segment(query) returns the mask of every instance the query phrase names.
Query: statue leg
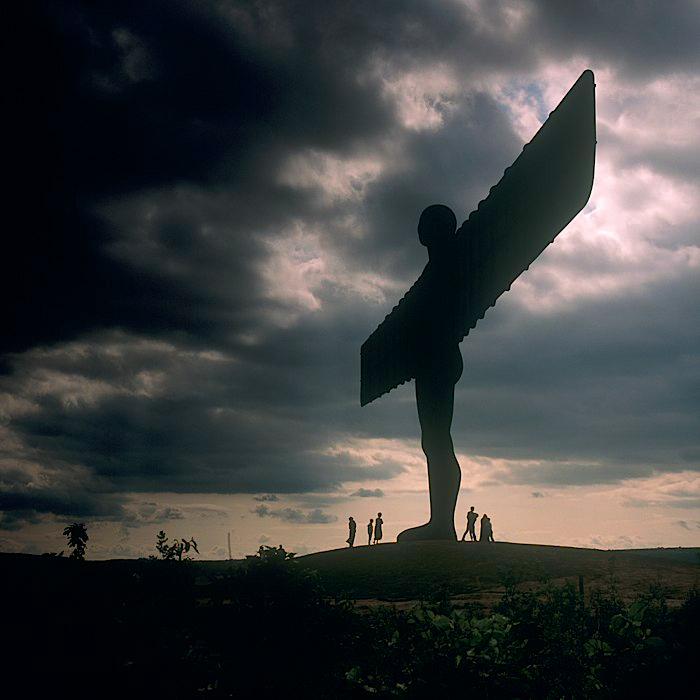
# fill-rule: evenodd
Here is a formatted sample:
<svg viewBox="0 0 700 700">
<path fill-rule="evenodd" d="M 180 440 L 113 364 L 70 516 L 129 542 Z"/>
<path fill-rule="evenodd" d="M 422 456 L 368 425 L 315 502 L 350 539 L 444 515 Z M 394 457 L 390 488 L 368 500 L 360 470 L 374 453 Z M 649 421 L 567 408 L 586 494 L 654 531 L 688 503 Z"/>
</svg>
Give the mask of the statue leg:
<svg viewBox="0 0 700 700">
<path fill-rule="evenodd" d="M 461 356 L 457 347 L 456 353 L 450 355 L 448 362 L 441 363 L 435 371 L 423 373 L 416 380 L 416 398 L 422 437 L 422 445 L 427 461 L 430 502 L 430 521 L 424 525 L 406 530 L 398 536 L 397 541 L 426 540 L 430 539 L 457 540 L 454 524 L 454 515 L 461 479 L 461 471 L 455 455 L 450 431 L 454 404 L 454 388 L 462 370 Z"/>
</svg>

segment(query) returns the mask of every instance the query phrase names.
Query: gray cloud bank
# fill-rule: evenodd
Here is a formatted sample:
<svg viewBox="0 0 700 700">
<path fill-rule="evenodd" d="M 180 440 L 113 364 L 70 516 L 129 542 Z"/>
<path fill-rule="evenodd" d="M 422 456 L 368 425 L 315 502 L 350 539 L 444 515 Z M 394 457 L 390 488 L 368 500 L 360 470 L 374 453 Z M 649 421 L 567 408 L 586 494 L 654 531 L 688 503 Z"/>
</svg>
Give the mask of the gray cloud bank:
<svg viewBox="0 0 700 700">
<path fill-rule="evenodd" d="M 299 509 L 287 508 L 275 510 L 271 509 L 262 503 L 251 511 L 261 518 L 268 517 L 277 518 L 283 521 L 293 523 L 316 524 L 327 524 L 337 521 L 337 516 L 323 512 L 319 507 L 305 513 Z"/>
<path fill-rule="evenodd" d="M 349 494 L 354 497 L 378 497 L 380 498 L 384 496 L 384 492 L 379 488 L 371 489 L 361 488 Z"/>
<path fill-rule="evenodd" d="M 13 23 L 35 27 L 35 44 L 16 79 L 28 97 L 14 117 L 26 138 L 10 147 L 18 183 L 13 255 L 3 256 L 0 280 L 5 307 L 0 382 L 0 503 L 3 529 L 13 529 L 45 512 L 68 517 L 125 518 L 124 494 L 136 492 L 298 493 L 336 490 L 349 483 L 390 479 L 402 472 L 398 462 L 368 466 L 329 448 L 349 437 L 418 439 L 414 405 L 392 396 L 358 410 L 359 346 L 419 273 L 426 258 L 414 235 L 418 214 L 429 202 L 444 201 L 465 218 L 523 146 L 509 114 L 484 85 L 522 83 L 540 69 L 579 56 L 614 80 L 637 87 L 697 70 L 700 14 L 696 3 L 635 3 L 632 23 L 625 3 L 556 2 L 396 3 L 171 2 L 100 4 L 61 2 L 13 10 Z M 505 483 L 586 484 L 699 468 L 697 276 L 681 270 L 676 276 L 574 303 L 549 313 L 536 313 L 515 299 L 503 298 L 464 345 L 465 372 L 456 399 L 454 442 L 467 453 L 512 460 L 542 460 L 540 467 L 506 470 L 494 476 Z M 621 167 L 639 165 L 697 183 L 700 162 L 684 153 L 610 145 Z M 415 128 L 402 111 L 420 75 L 460 76 L 458 88 L 436 89 L 409 106 L 436 119 L 432 128 Z M 262 501 L 255 513 L 294 522 L 329 522 L 322 511 L 271 510 Z M 604 268 L 607 261 L 594 257 L 557 262 L 562 276 Z M 698 240 L 693 228 L 677 232 L 671 247 Z M 381 496 L 381 490 L 358 488 L 353 496 Z"/>
</svg>

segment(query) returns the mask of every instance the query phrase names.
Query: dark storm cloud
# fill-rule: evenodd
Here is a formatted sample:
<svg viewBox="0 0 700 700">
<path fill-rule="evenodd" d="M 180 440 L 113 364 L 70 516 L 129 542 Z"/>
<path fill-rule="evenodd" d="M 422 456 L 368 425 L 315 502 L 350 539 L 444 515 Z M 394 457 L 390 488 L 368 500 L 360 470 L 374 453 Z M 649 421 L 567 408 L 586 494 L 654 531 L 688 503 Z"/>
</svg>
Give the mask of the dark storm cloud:
<svg viewBox="0 0 700 700">
<path fill-rule="evenodd" d="M 36 464 L 24 465 L 16 469 L 0 469 L 0 512 L 4 513 L 1 528 L 13 530 L 13 524 L 22 521 L 29 523 L 40 522 L 42 514 L 51 513 L 59 518 L 110 519 L 120 519 L 125 513 L 123 509 L 123 497 L 112 489 L 107 481 L 103 481 L 86 467 L 68 463 L 62 463 L 54 458 L 55 464 L 38 468 Z"/>
<path fill-rule="evenodd" d="M 375 497 L 380 498 L 384 496 L 384 492 L 379 488 L 371 489 L 361 488 L 349 494 L 350 496 L 357 497 Z"/>
<path fill-rule="evenodd" d="M 33 403 L 33 410 L 15 417 L 11 428 L 36 458 L 60 472 L 61 464 L 84 464 L 95 482 L 93 497 L 114 491 L 257 492 L 271 488 L 280 493 L 336 490 L 346 481 L 388 479 L 404 469 L 393 462 L 361 467 L 349 453 L 326 454 L 319 449 L 343 437 L 342 422 L 356 410 L 355 401 L 343 400 L 330 375 L 324 382 L 331 392 L 324 396 L 316 376 L 293 348 L 297 337 L 276 339 L 288 348 L 287 361 L 275 363 L 274 353 L 260 355 L 246 363 L 119 335 L 104 336 L 49 351 L 36 351 L 16 360 L 16 373 L 7 387 Z M 62 505 L 37 500 L 49 512 L 63 513 Z M 27 394 L 27 387 L 44 386 L 40 395 Z M 6 482 L 21 487 L 20 481 L 7 471 Z M 267 502 L 278 497 L 268 493 L 258 498 Z M 322 353 L 312 365 L 324 367 Z M 320 342 L 321 352 L 333 353 Z"/>
<path fill-rule="evenodd" d="M 0 530 L 11 531 L 17 531 L 29 525 L 34 525 L 44 521 L 44 515 L 37 512 L 32 503 L 32 507 L 27 509 L 12 509 L 8 508 L 0 511 Z M 9 551 L 4 548 L 3 551 Z"/>
<path fill-rule="evenodd" d="M 553 0 L 540 0 L 529 4 L 535 10 L 528 24 L 535 45 L 544 40 L 547 51 L 562 58 L 582 54 L 608 64 L 627 78 L 646 79 L 651 74 L 663 74 L 674 71 L 697 71 L 698 54 L 697 36 L 700 32 L 700 15 L 694 0 L 682 0 L 674 5 L 672 13 L 662 4 L 649 0 L 633 3 L 579 0 L 563 3 Z"/>
<path fill-rule="evenodd" d="M 319 347 L 305 347 L 302 335 L 289 330 L 274 339 L 289 352 L 276 358 L 273 346 L 244 363 L 202 358 L 197 353 L 127 344 L 121 353 L 109 352 L 110 342 L 44 356 L 42 366 L 59 376 L 84 377 L 92 382 L 107 381 L 120 390 L 93 403 L 51 394 L 33 398 L 37 409 L 15 419 L 11 427 L 45 460 L 84 464 L 112 490 L 198 492 L 258 492 L 268 488 L 280 493 L 333 490 L 347 481 L 387 479 L 403 471 L 402 464 L 389 461 L 361 468 L 351 453 L 338 448 L 332 455 L 318 450 L 350 433 L 367 437 L 406 438 L 418 445 L 418 428 L 410 385 L 359 411 L 356 402 L 356 343 L 339 353 L 314 324 L 301 323 L 311 337 L 326 339 Z M 696 369 L 686 353 L 697 344 L 697 327 L 684 321 L 692 315 L 697 291 L 689 282 L 678 286 L 652 288 L 637 298 L 607 299 L 544 316 L 525 315 L 517 305 L 502 299 L 463 346 L 465 373 L 458 389 L 453 435 L 459 452 L 516 460 L 545 460 L 539 466 L 495 472 L 493 477 L 502 482 L 553 485 L 606 483 L 668 471 L 697 470 L 697 432 L 694 428 Z M 163 371 L 162 387 L 156 383 L 152 396 L 141 392 L 137 377 Z M 18 365 L 16 394 L 33 382 Z M 46 502 L 49 512 L 63 512 Z"/>
<path fill-rule="evenodd" d="M 419 243 L 416 230 L 420 212 L 431 203 L 443 203 L 453 208 L 460 224 L 488 193 L 488 189 L 500 179 L 504 170 L 519 154 L 523 144 L 514 134 L 505 112 L 490 96 L 476 92 L 450 114 L 445 114 L 442 126 L 437 132 L 419 132 L 406 139 L 405 151 L 412 166 L 381 179 L 369 189 L 365 201 L 365 217 L 371 228 L 371 247 L 364 239 L 361 243 L 364 249 L 353 250 L 353 258 L 370 264 L 370 260 L 379 261 L 384 271 L 412 283 L 427 261 L 426 251 Z"/>
<path fill-rule="evenodd" d="M 286 522 L 308 524 L 327 524 L 337 521 L 337 516 L 331 514 L 325 513 L 319 508 L 314 509 L 305 513 L 299 509 L 288 508 L 276 510 L 272 510 L 264 504 L 255 507 L 251 512 L 255 513 L 259 518 L 270 517 L 280 519 Z"/>
<path fill-rule="evenodd" d="M 123 499 L 116 494 L 85 490 L 78 485 L 69 486 L 58 484 L 42 488 L 29 488 L 17 484 L 0 490 L 0 530 L 16 530 L 28 525 L 43 522 L 43 514 L 53 514 L 61 519 L 75 518 L 109 520 L 120 520 L 125 514 L 122 505 Z"/>
<path fill-rule="evenodd" d="M 333 522 L 337 521 L 337 516 L 330 514 L 325 513 L 319 509 L 314 509 L 305 515 L 305 522 L 315 524 L 324 524 Z"/>
<path fill-rule="evenodd" d="M 696 143 L 692 144 L 680 143 L 670 145 L 667 139 L 663 139 L 661 143 L 649 145 L 641 148 L 626 149 L 617 161 L 620 167 L 627 168 L 642 167 L 651 167 L 655 171 L 681 182 L 700 182 L 700 149 Z M 663 138 L 663 133 L 658 135 Z M 620 137 L 610 137 L 614 139 Z"/>
<path fill-rule="evenodd" d="M 113 515 L 119 513 L 119 506 L 105 510 L 105 498 L 101 493 L 98 497 L 93 494 L 81 493 L 57 493 L 56 491 L 46 492 L 33 490 L 26 492 L 0 493 L 0 509 L 4 511 L 16 511 L 25 512 L 31 509 L 41 512 L 51 512 L 62 515 L 69 515 L 87 517 Z"/>
<path fill-rule="evenodd" d="M 164 506 L 151 502 L 145 502 L 126 509 L 120 520 L 122 528 L 136 528 L 145 524 L 158 524 L 176 520 L 183 520 L 185 516 L 182 510 L 178 508 L 169 506 Z M 126 536 L 128 536 L 128 530 L 123 530 Z"/>
<path fill-rule="evenodd" d="M 483 82 L 521 80 L 547 62 L 583 55 L 636 80 L 689 69 L 698 58 L 696 6 L 679 2 L 671 13 L 656 2 L 636 3 L 632 22 L 623 3 L 393 2 L 168 2 L 96 4 L 63 1 L 13 10 L 17 61 L 16 133 L 9 149 L 17 150 L 11 213 L 12 254 L 2 255 L 0 292 L 7 306 L 0 348 L 18 353 L 0 359 L 5 391 L 32 407 L 1 416 L 11 432 L 46 467 L 81 464 L 96 481 L 74 492 L 57 481 L 45 491 L 29 491 L 21 478 L 9 478 L 4 505 L 17 516 L 39 512 L 140 521 L 147 516 L 125 512 L 118 491 L 289 493 L 338 490 L 344 483 L 389 479 L 405 469 L 397 460 L 362 468 L 341 443 L 348 437 L 409 438 L 419 444 L 411 386 L 358 411 L 359 346 L 422 269 L 427 257 L 414 232 L 421 208 L 437 200 L 451 205 L 463 220 L 523 147 L 503 106 L 484 90 Z M 697 469 L 698 444 L 694 434 L 697 328 L 692 322 L 697 289 L 683 279 L 630 296 L 587 302 L 551 315 L 534 315 L 503 299 L 463 346 L 466 368 L 458 394 L 454 434 L 459 451 L 497 458 L 547 460 L 548 466 L 498 475 L 503 481 L 548 484 L 608 482 L 661 470 Z M 273 245 L 298 227 L 315 232 L 320 249 L 303 254 L 333 258 L 347 278 L 364 273 L 382 278 L 372 299 L 337 274 L 314 287 L 314 310 L 273 291 L 267 268 Z M 284 182 L 279 177 L 290 157 L 311 152 L 342 158 L 380 154 L 385 170 L 365 186 L 363 200 L 319 201 L 318 192 Z M 384 88 L 410 71 L 439 67 L 465 80 L 455 94 L 433 99 L 440 128 L 410 130 Z M 602 268 L 605 260 L 580 258 L 563 267 L 572 275 Z M 658 154 L 649 149 L 619 158 L 620 165 L 657 162 Z M 659 165 L 670 172 L 697 172 L 675 152 Z M 365 233 L 351 236 L 345 219 L 356 217 Z M 59 343 L 78 338 L 74 353 Z"/>
<path fill-rule="evenodd" d="M 388 478 L 396 473 L 394 466 L 359 467 L 349 459 L 335 458 L 329 460 L 313 452 L 322 436 L 306 427 L 313 424 L 301 411 L 296 420 L 287 415 L 274 415 L 274 409 L 262 414 L 249 406 L 244 412 L 228 407 L 219 413 L 204 399 L 189 397 L 181 399 L 106 399 L 98 409 L 91 407 L 66 409 L 54 400 L 43 400 L 40 413 L 16 420 L 16 426 L 29 446 L 41 453 L 88 465 L 93 472 L 119 489 L 138 491 L 212 492 L 259 492 L 262 486 L 273 487 L 278 493 L 336 489 L 345 481 Z M 326 426 L 322 433 L 332 439 Z"/>
<path fill-rule="evenodd" d="M 459 6 L 448 2 L 437 12 L 415 3 L 406 6 L 359 3 L 351 9 L 332 4 L 310 3 L 307 12 L 279 3 L 128 3 L 93 7 L 65 1 L 41 8 L 33 19 L 39 51 L 30 71 L 35 82 L 19 122 L 29 135 L 18 160 L 35 186 L 25 192 L 26 204 L 16 209 L 34 212 L 22 224 L 13 255 L 3 271 L 4 293 L 16 300 L 7 321 L 3 347 L 15 349 L 72 337 L 87 329 L 114 325 L 152 333 L 183 332 L 196 339 L 236 330 L 236 313 L 254 310 L 260 281 L 251 270 L 264 253 L 253 233 L 274 229 L 311 212 L 306 196 L 276 183 L 274 176 L 287 156 L 305 147 L 349 154 L 358 143 L 370 144 L 395 126 L 395 116 L 369 66 L 380 54 L 398 66 L 438 58 L 447 43 L 458 46 L 457 27 L 465 21 Z M 152 210 L 142 246 L 123 250 L 139 221 L 124 216 L 96 216 L 97 205 L 141 192 Z M 224 212 L 203 212 L 197 201 L 171 202 L 157 210 L 165 189 L 183 185 L 214 191 L 226 187 Z M 209 288 L 206 282 L 221 264 L 236 283 L 225 290 Z M 144 248 L 150 248 L 171 265 L 143 266 Z M 171 271 L 184 259 L 195 277 Z M 214 225 L 214 235 L 202 236 L 202 224 Z M 34 175 L 39 162 L 40 182 Z"/>
<path fill-rule="evenodd" d="M 491 311 L 478 331 L 463 344 L 465 371 L 458 392 L 455 423 L 459 438 L 454 441 L 468 452 L 514 459 L 540 459 L 554 462 L 511 475 L 513 479 L 536 483 L 595 483 L 646 475 L 656 471 L 700 470 L 698 459 L 692 457 L 697 447 L 697 391 L 700 381 L 694 348 L 700 343 L 699 326 L 689 320 L 697 317 L 695 300 L 700 294 L 696 275 L 692 274 L 673 282 L 652 284 L 634 294 L 605 298 L 552 315 L 515 315 L 515 304 L 505 298 Z"/>
<path fill-rule="evenodd" d="M 172 2 L 87 6 L 83 3 L 61 2 L 38 8 L 30 19 L 19 15 L 17 23 L 31 21 L 37 48 L 27 72 L 34 83 L 17 123 L 28 136 L 17 159 L 22 168 L 16 179 L 35 185 L 22 191 L 26 203 L 16 202 L 17 209 L 34 213 L 23 221 L 12 258 L 3 267 L 3 292 L 18 300 L 7 323 L 3 346 L 20 349 L 38 341 L 55 341 L 94 326 L 123 325 L 141 330 L 207 332 L 194 309 L 207 301 L 192 289 L 152 272 L 144 277 L 132 266 L 121 265 L 105 255 L 105 248 L 121 235 L 91 215 L 94 205 L 107 197 L 182 183 L 214 187 L 227 184 L 236 188 L 232 203 L 240 236 L 253 225 L 271 226 L 300 207 L 268 177 L 291 149 L 307 146 L 344 149 L 357 138 L 372 136 L 390 123 L 390 113 L 371 81 L 357 82 L 357 64 L 347 56 L 348 47 L 328 45 L 322 16 L 296 12 L 280 19 L 281 35 L 269 29 L 267 18 L 246 3 L 232 4 Z M 163 222 L 162 235 L 176 245 L 198 246 L 197 235 L 185 222 Z M 267 33 L 267 41 L 259 41 L 258 32 Z M 290 42 L 282 25 L 289 23 Z"/>
<path fill-rule="evenodd" d="M 396 112 L 382 92 L 377 65 L 387 77 L 421 66 L 445 65 L 476 76 L 507 70 L 528 72 L 555 50 L 565 57 L 579 52 L 648 74 L 691 66 L 697 59 L 698 12 L 692 3 L 677 3 L 671 13 L 655 2 L 636 3 L 631 20 L 623 3 L 482 3 L 475 7 L 456 2 L 319 3 L 127 2 L 107 5 L 64 2 L 14 7 L 8 24 L 33 27 L 31 50 L 20 32 L 12 32 L 19 61 L 16 76 L 23 97 L 15 111 L 17 130 L 26 135 L 15 148 L 17 192 L 14 249 L 3 265 L 3 298 L 11 298 L 2 347 L 16 349 L 77 336 L 88 328 L 118 326 L 149 333 L 187 333 L 194 341 L 235 329 L 236 314 L 254 306 L 260 282 L 249 266 L 264 255 L 252 232 L 275 230 L 314 211 L 306 195 L 277 183 L 273 175 L 287 156 L 307 147 L 345 155 L 396 132 Z M 439 143 L 451 130 L 443 130 L 434 144 L 428 136 L 412 155 L 423 175 L 384 184 L 368 202 L 371 229 L 382 247 L 415 228 L 415 202 L 447 199 L 459 207 L 471 208 L 473 192 L 494 183 L 479 174 L 482 164 L 503 169 L 512 155 L 510 131 L 484 97 L 475 97 L 474 111 L 483 113 L 451 151 L 441 151 Z M 190 260 L 196 277 L 187 279 L 164 268 L 143 268 L 136 257 L 114 256 L 131 222 L 95 216 L 95 206 L 137 193 L 157 204 L 164 190 L 183 185 L 213 191 L 226 187 L 225 230 L 203 237 L 202 214 L 195 201 L 154 212 L 149 238 L 163 259 Z M 218 261 L 238 281 L 226 290 L 211 290 L 205 283 Z M 465 174 L 453 179 L 457 162 Z M 511 22 L 522 10 L 522 22 Z"/>
</svg>

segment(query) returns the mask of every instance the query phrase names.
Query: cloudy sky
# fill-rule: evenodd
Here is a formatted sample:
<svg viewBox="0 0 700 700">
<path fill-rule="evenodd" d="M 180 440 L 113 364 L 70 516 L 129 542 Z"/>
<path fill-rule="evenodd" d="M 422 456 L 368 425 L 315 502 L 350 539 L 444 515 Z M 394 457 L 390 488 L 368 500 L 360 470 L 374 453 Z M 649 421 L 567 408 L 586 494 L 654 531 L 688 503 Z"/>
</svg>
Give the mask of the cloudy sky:
<svg viewBox="0 0 700 700">
<path fill-rule="evenodd" d="M 427 257 L 416 236 L 417 217 L 428 203 L 445 203 L 465 220 L 585 68 L 596 75 L 598 147 L 595 183 L 589 204 L 488 314 L 461 346 L 466 369 L 457 388 L 453 437 L 463 473 L 456 523 L 461 532 L 469 505 L 491 516 L 497 540 L 605 547 L 700 545 L 700 138 L 700 7 L 698 3 L 457 0 L 177 2 L 24 3 L 9 20 L 13 62 L 8 92 L 14 96 L 6 148 L 13 175 L 1 268 L 3 315 L 0 354 L 0 551 L 59 552 L 65 523 L 87 523 L 90 558 L 143 556 L 153 552 L 157 531 L 198 540 L 203 558 L 226 558 L 228 532 L 234 558 L 269 542 L 301 553 L 342 546 L 349 514 L 363 525 L 382 510 L 387 541 L 427 516 L 427 483 L 412 386 L 407 384 L 361 409 L 359 403 L 359 347 L 421 272 Z"/>
</svg>

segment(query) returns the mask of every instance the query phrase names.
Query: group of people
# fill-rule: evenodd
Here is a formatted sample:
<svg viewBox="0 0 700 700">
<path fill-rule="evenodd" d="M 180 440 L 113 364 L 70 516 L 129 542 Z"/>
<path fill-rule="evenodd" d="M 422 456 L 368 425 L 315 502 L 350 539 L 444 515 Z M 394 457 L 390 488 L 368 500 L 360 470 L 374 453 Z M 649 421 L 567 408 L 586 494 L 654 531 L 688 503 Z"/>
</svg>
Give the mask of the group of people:
<svg viewBox="0 0 700 700">
<path fill-rule="evenodd" d="M 368 541 L 368 545 L 377 544 L 380 542 L 383 536 L 383 524 L 382 513 L 379 512 L 376 519 L 370 519 L 367 525 Z M 479 514 L 475 512 L 474 506 L 471 506 L 466 517 L 467 522 L 465 531 L 461 537 L 461 541 L 465 541 L 468 534 L 471 541 L 477 541 L 477 535 L 475 531 L 476 524 Z M 485 542 L 494 542 L 493 530 L 490 518 L 485 514 L 481 517 L 480 526 L 480 532 L 478 541 Z M 354 546 L 357 528 L 356 522 L 351 515 L 348 520 L 349 534 L 346 541 L 350 548 Z"/>
<path fill-rule="evenodd" d="M 467 523 L 466 529 L 460 540 L 464 542 L 468 533 L 471 541 L 477 541 L 475 529 L 476 522 L 479 515 L 475 511 L 472 505 L 466 515 Z M 483 542 L 494 541 L 492 524 L 490 519 L 485 513 L 480 520 L 480 534 L 478 539 Z"/>
<path fill-rule="evenodd" d="M 368 545 L 374 544 L 378 544 L 381 540 L 383 536 L 383 532 L 382 528 L 383 524 L 382 513 L 378 512 L 376 520 L 371 517 L 367 525 L 368 541 Z M 348 520 L 349 534 L 348 538 L 346 541 L 350 547 L 353 547 L 355 539 L 357 526 L 354 519 L 351 515 Z"/>
</svg>

